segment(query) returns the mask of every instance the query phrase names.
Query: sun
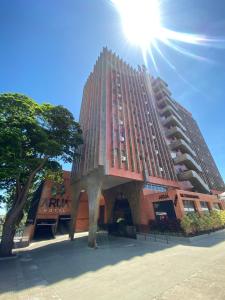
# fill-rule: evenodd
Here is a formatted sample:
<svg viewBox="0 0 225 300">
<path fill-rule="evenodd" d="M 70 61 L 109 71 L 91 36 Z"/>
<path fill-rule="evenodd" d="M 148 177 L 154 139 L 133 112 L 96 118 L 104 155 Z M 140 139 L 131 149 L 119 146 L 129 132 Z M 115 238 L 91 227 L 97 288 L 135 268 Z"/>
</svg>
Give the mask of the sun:
<svg viewBox="0 0 225 300">
<path fill-rule="evenodd" d="M 148 56 L 150 56 L 153 62 L 155 68 L 157 71 L 157 63 L 153 55 L 153 47 L 171 68 L 175 69 L 175 67 L 167 58 L 160 48 L 160 44 L 163 44 L 182 54 L 198 60 L 210 61 L 204 57 L 195 54 L 181 46 L 181 43 L 186 44 L 201 45 L 213 47 L 211 46 L 219 47 L 224 40 L 213 39 L 203 35 L 194 34 L 174 31 L 163 26 L 162 21 L 162 0 L 110 0 L 120 15 L 123 31 L 126 38 L 130 43 L 140 48 L 142 52 L 145 65 L 147 66 Z"/>
<path fill-rule="evenodd" d="M 125 35 L 129 42 L 138 46 L 142 48 L 147 49 L 154 39 L 156 39 L 159 35 L 161 30 L 160 15 L 159 1 L 155 0 L 112 0 L 120 15 L 122 23 L 123 30 Z"/>
</svg>

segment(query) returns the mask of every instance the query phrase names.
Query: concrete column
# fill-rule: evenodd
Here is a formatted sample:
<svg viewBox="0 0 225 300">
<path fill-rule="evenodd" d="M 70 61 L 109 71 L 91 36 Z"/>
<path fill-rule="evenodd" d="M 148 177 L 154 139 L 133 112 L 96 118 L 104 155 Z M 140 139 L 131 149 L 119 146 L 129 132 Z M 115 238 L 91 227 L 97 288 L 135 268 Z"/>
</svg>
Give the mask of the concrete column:
<svg viewBox="0 0 225 300">
<path fill-rule="evenodd" d="M 177 204 L 175 208 L 176 215 L 177 219 L 182 219 L 184 217 L 185 213 L 184 208 L 183 201 L 180 197 L 179 195 L 177 199 Z"/>
<path fill-rule="evenodd" d="M 124 193 L 128 200 L 130 207 L 134 225 L 140 225 L 140 203 L 143 196 L 143 182 L 132 182 L 124 185 L 123 187 Z"/>
<path fill-rule="evenodd" d="M 117 193 L 115 189 L 113 191 L 112 189 L 110 190 L 104 191 L 103 195 L 105 200 L 106 206 L 107 219 L 107 223 L 110 224 L 112 223 L 113 211 L 114 206 L 116 198 Z"/>
<path fill-rule="evenodd" d="M 78 211 L 79 205 L 80 195 L 82 187 L 81 182 L 82 181 L 77 181 L 73 183 L 72 184 L 72 199 L 71 216 L 70 227 L 69 236 L 70 240 L 72 240 L 74 239 L 74 235 L 76 230 L 76 223 Z"/>
<path fill-rule="evenodd" d="M 196 209 L 200 216 L 201 215 L 203 214 L 202 208 L 201 210 L 200 200 L 195 199 L 197 200 L 194 201 L 195 207 Z"/>
<path fill-rule="evenodd" d="M 208 206 L 209 210 L 209 212 L 213 210 L 213 203 L 211 201 L 207 201 Z"/>
<path fill-rule="evenodd" d="M 99 211 L 99 207 L 102 190 L 102 180 L 98 180 L 95 178 L 90 179 L 92 180 L 88 180 L 87 191 L 88 195 L 89 211 L 89 231 L 88 242 L 88 246 L 92 248 L 96 248 L 97 246 L 96 240 L 97 230 L 97 224 Z"/>
</svg>

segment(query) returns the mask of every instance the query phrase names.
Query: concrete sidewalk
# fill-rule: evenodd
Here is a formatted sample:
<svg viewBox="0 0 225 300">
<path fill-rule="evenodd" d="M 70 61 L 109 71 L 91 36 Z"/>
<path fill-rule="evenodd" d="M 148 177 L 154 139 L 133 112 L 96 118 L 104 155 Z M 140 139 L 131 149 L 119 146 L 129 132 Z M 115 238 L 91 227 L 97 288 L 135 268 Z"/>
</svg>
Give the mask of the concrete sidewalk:
<svg viewBox="0 0 225 300">
<path fill-rule="evenodd" d="M 33 243 L 28 248 L 20 249 L 17 259 L 0 261 L 0 300 L 12 300 L 19 299 L 23 300 L 56 299 L 153 299 L 220 299 L 225 300 L 225 234 L 221 233 L 213 237 L 209 237 L 188 245 L 171 244 L 121 238 L 109 238 L 100 235 L 98 249 L 94 250 L 87 247 L 87 234 L 79 234 L 73 242 L 68 241 L 67 236 L 58 237 L 54 240 L 44 241 Z"/>
</svg>

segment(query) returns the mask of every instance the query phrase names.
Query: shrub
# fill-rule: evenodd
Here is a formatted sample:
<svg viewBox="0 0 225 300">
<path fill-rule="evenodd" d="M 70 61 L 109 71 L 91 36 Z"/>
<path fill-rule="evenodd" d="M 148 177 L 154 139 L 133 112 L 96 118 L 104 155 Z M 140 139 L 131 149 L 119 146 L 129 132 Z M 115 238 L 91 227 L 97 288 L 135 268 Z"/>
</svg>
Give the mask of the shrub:
<svg viewBox="0 0 225 300">
<path fill-rule="evenodd" d="M 208 231 L 221 228 L 225 226 L 225 210 L 220 210 L 222 211 L 214 211 L 203 213 L 204 214 L 200 215 L 197 213 L 189 213 L 184 216 L 181 221 L 181 227 L 186 234 L 196 234 L 196 233 Z"/>
</svg>

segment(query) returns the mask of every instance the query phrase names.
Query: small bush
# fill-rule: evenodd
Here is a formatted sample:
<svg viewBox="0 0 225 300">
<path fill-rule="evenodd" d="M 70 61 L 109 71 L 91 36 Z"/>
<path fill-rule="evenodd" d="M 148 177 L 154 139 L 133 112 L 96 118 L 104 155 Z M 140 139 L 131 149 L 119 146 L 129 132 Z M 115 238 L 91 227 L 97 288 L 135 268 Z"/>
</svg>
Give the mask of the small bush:
<svg viewBox="0 0 225 300">
<path fill-rule="evenodd" d="M 213 230 L 219 229 L 225 227 L 225 210 L 220 210 L 222 211 L 214 211 L 203 213 L 204 214 L 200 215 L 197 213 L 189 213 L 184 216 L 181 221 L 181 227 L 183 230 L 186 235 L 195 234 L 202 232 L 207 232 Z"/>
</svg>

